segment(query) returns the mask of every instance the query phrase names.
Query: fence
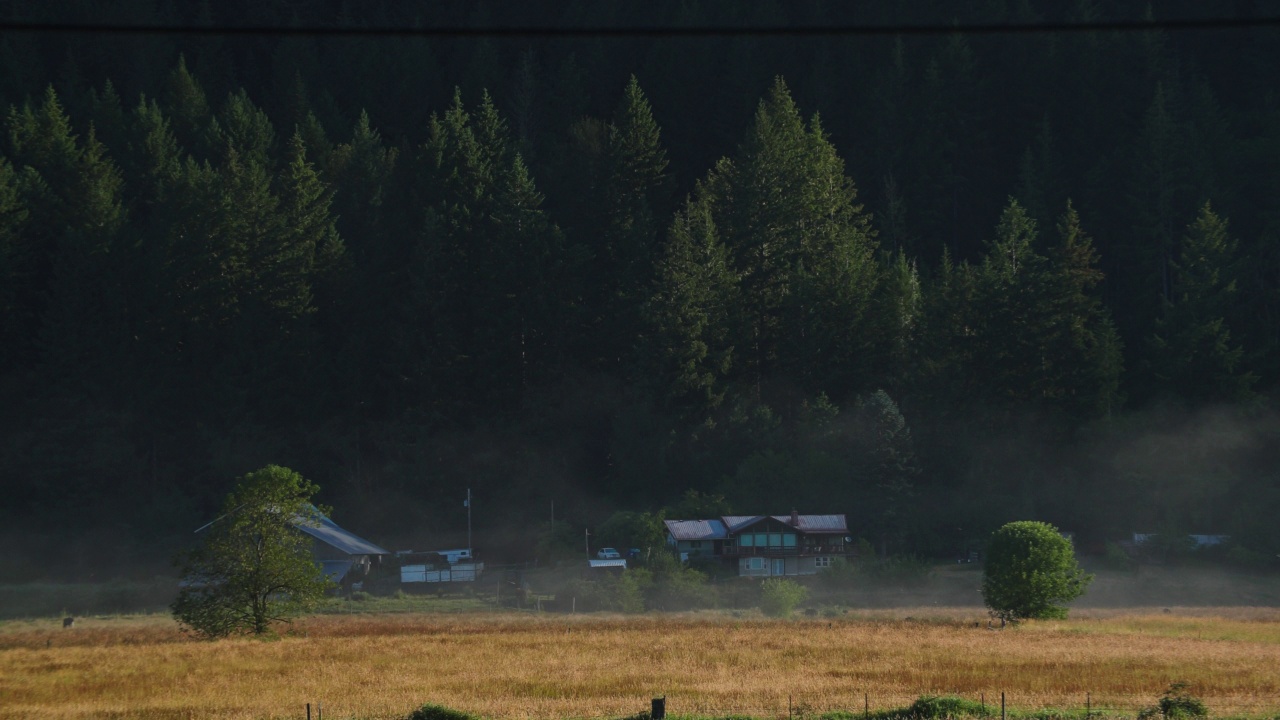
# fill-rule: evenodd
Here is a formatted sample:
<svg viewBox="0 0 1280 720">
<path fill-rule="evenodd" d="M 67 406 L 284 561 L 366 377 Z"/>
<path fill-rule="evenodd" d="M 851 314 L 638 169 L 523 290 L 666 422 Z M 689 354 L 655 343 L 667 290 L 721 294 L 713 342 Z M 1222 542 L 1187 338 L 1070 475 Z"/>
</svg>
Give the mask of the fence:
<svg viewBox="0 0 1280 720">
<path fill-rule="evenodd" d="M 780 720 L 872 720 L 896 711 L 905 711 L 924 697 L 958 699 L 963 705 L 963 711 L 919 716 L 924 720 L 958 716 L 1024 720 L 1119 720 L 1138 717 L 1143 711 L 1156 707 L 1159 696 L 1082 693 L 1078 696 L 1062 696 L 1052 703 L 1046 703 L 1043 696 L 1020 702 L 1016 694 L 995 691 L 986 693 L 930 693 L 893 695 L 863 693 L 852 702 L 836 703 L 812 703 L 797 695 L 780 697 L 772 702 L 744 703 L 724 703 L 719 700 L 665 696 L 660 699 L 637 698 L 634 706 L 609 714 L 556 717 L 552 720 L 635 720 L 639 717 L 662 717 L 656 713 L 664 712 L 667 720 L 697 718 Z M 1280 697 L 1256 695 L 1204 700 L 1211 718 L 1239 718 L 1280 720 Z M 337 719 L 360 715 L 357 708 L 334 707 L 331 712 L 318 703 L 308 703 L 305 710 L 307 720 L 323 720 L 324 714 Z"/>
<path fill-rule="evenodd" d="M 993 718 L 1020 718 L 1085 720 L 1089 718 L 1135 718 L 1144 711 L 1157 706 L 1159 695 L 1130 695 L 1082 693 L 1077 696 L 1060 696 L 1047 703 L 1043 695 L 1019 699 L 1018 694 L 993 691 L 978 694 L 934 692 L 909 695 L 863 694 L 856 701 L 836 704 L 811 702 L 798 695 L 781 698 L 774 702 L 750 704 L 734 703 L 726 707 L 725 703 L 668 697 L 666 708 L 669 715 L 723 718 L 729 716 L 782 720 L 818 720 L 822 719 L 859 720 L 909 708 L 923 697 L 955 698 L 964 702 L 965 710 L 959 714 Z M 1203 699 L 1211 718 L 1280 718 L 1280 696 L 1259 696 Z"/>
</svg>

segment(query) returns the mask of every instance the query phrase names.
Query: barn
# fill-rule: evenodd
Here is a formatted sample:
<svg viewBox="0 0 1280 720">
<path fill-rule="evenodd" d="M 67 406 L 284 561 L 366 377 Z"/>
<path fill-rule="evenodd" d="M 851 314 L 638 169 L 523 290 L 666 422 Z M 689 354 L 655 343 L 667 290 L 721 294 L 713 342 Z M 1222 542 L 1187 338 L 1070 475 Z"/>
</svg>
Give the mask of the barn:
<svg viewBox="0 0 1280 720">
<path fill-rule="evenodd" d="M 294 527 L 313 538 L 312 554 L 322 566 L 325 574 L 342 588 L 350 589 L 353 584 L 362 582 L 373 566 L 381 563 L 383 556 L 390 556 L 389 551 L 339 526 L 325 515 L 317 514 L 317 522 L 298 523 Z"/>
</svg>

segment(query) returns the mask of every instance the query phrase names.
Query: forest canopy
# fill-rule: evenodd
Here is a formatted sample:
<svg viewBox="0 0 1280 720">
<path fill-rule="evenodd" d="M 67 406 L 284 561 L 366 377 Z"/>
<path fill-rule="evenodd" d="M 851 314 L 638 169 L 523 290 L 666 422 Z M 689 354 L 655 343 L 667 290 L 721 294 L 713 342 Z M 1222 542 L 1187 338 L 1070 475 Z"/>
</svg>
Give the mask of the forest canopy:
<svg viewBox="0 0 1280 720">
<path fill-rule="evenodd" d="M 1273 85 L 1280 58 L 1280 30 L 1265 28 L 870 36 L 339 37 L 295 34 L 0 34 L 0 91 L 0 471 L 8 492 L 0 514 L 21 549 L 0 568 L 13 578 L 122 562 L 160 563 L 212 514 L 238 475 L 272 463 L 296 468 L 325 488 L 323 501 L 384 544 L 451 544 L 467 527 L 459 502 L 472 487 L 478 547 L 517 559 L 549 517 L 594 526 L 616 511 L 655 512 L 696 490 L 746 513 L 837 512 L 881 552 L 941 556 L 964 549 L 1009 520 L 1036 518 L 1073 532 L 1086 552 L 1135 531 L 1230 533 L 1247 557 L 1274 557 L 1280 548 L 1269 523 L 1280 508 L 1280 430 L 1274 413 L 1280 358 L 1280 111 Z M 1193 17 L 1198 4 L 985 2 L 971 7 L 796 3 L 363 3 L 258 1 L 187 5 L 124 0 L 111 11 L 137 24 L 253 27 L 759 26 L 1094 22 Z M 92 2 L 0 9 L 8 22 L 89 22 Z"/>
</svg>

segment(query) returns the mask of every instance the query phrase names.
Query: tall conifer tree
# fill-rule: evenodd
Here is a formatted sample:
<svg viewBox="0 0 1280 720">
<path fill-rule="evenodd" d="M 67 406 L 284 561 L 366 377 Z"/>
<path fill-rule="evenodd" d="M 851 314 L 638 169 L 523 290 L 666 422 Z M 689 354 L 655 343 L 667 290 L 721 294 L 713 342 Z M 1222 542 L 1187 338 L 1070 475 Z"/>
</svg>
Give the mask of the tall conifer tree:
<svg viewBox="0 0 1280 720">
<path fill-rule="evenodd" d="M 742 302 L 736 313 L 735 346 L 739 347 L 744 381 L 758 393 L 763 384 L 778 377 L 800 382 L 808 393 L 827 391 L 836 399 L 849 394 L 878 369 L 871 366 L 869 349 L 863 345 L 867 329 L 867 311 L 877 283 L 874 232 L 838 155 L 815 116 L 806 126 L 780 77 L 760 105 L 736 157 L 721 160 L 701 187 L 699 201 L 709 204 L 742 286 Z"/>
<path fill-rule="evenodd" d="M 245 91 L 242 89 L 230 95 L 219 117 L 219 122 L 215 129 L 217 139 L 221 145 L 234 148 L 242 159 L 250 160 L 269 169 L 273 164 L 273 152 L 275 141 L 275 131 L 270 120 L 264 111 L 256 107 Z"/>
<path fill-rule="evenodd" d="M 421 150 L 426 200 L 429 204 L 425 255 L 438 270 L 434 312 L 441 313 L 447 325 L 439 328 L 441 349 L 449 352 L 437 365 L 455 381 L 448 385 L 485 389 L 481 396 L 453 397 L 453 401 L 483 401 L 497 409 L 517 404 L 532 383 L 547 376 L 557 362 L 562 347 L 561 332 L 568 300 L 563 291 L 564 274 L 572 260 L 565 253 L 561 235 L 541 210 L 542 197 L 520 156 L 512 152 L 506 124 L 486 92 L 474 115 L 466 111 L 459 92 L 447 113 L 432 120 L 431 137 Z"/>
<path fill-rule="evenodd" d="M 731 268 L 728 250 L 720 240 L 712 215 L 707 206 L 690 201 L 676 216 L 668 235 L 664 252 L 658 262 L 655 292 L 645 309 L 647 327 L 644 359 L 648 378 L 663 404 L 695 419 L 703 418 L 723 401 L 728 376 L 734 361 L 735 349 L 732 343 L 730 318 L 738 298 L 738 285 Z"/>
<path fill-rule="evenodd" d="M 297 130 L 288 143 L 287 163 L 282 170 L 278 182 L 286 244 L 298 258 L 296 265 L 305 269 L 305 274 L 322 282 L 332 284 L 345 263 L 345 248 L 336 226 L 336 220 L 331 211 L 333 191 L 319 176 L 308 156 L 308 149 L 301 133 Z"/>
<path fill-rule="evenodd" d="M 22 302 L 40 322 L 39 337 L 44 364 L 58 374 L 92 375 L 101 364 L 119 360 L 119 346 L 111 346 L 113 330 L 122 337 L 125 323 L 123 289 L 126 258 L 114 251 L 124 216 L 121 194 L 122 178 L 91 127 L 83 146 L 72 132 L 70 119 L 64 112 L 56 92 L 50 87 L 38 107 L 25 106 L 11 114 L 9 131 L 15 159 L 25 165 L 22 185 L 31 214 L 24 233 L 32 264 L 30 291 L 37 293 Z"/>
<path fill-rule="evenodd" d="M 7 160 L 0 156 L 0 374 L 14 369 L 30 352 L 30 340 L 34 323 L 34 254 L 22 232 L 28 213 L 20 195 L 17 172 Z"/>
<path fill-rule="evenodd" d="M 207 97 L 198 80 L 188 71 L 185 56 L 179 55 L 177 67 L 169 73 L 162 101 L 172 120 L 175 134 L 182 145 L 192 152 L 199 153 L 202 157 L 214 147 L 211 127 L 212 117 Z"/>
<path fill-rule="evenodd" d="M 578 234 L 592 260 L 583 293 L 588 318 L 586 344 L 595 363 L 606 370 L 635 364 L 629 359 L 639 329 L 641 308 L 652 285 L 659 243 L 658 221 L 668 211 L 669 193 L 668 160 L 653 113 L 636 79 L 632 76 L 611 122 L 607 127 L 598 163 L 587 171 L 595 175 L 588 192 L 579 200 L 585 221 Z"/>
<path fill-rule="evenodd" d="M 1089 235 L 1083 230 L 1078 213 L 1069 200 L 1066 209 L 1056 225 L 1058 241 L 1049 254 L 1052 266 L 1050 278 L 1050 343 L 1047 349 L 1059 369 L 1058 394 L 1051 402 L 1081 418 L 1109 416 L 1120 409 L 1122 402 L 1119 385 L 1123 365 L 1122 344 L 1108 308 L 1103 303 L 1097 290 L 1104 277 L 1099 268 L 1100 260 Z"/>
<path fill-rule="evenodd" d="M 1216 214 L 1207 201 L 1181 238 L 1177 259 L 1171 261 L 1171 291 L 1150 340 L 1150 368 L 1160 394 L 1179 396 L 1193 404 L 1241 402 L 1251 397 L 1255 377 L 1240 365 L 1245 350 L 1233 339 L 1225 318 L 1237 294 L 1237 241 L 1229 236 L 1227 221 Z"/>
<path fill-rule="evenodd" d="M 118 234 L 125 218 L 121 195 L 122 178 L 91 128 L 82 150 L 77 150 L 77 179 L 63 198 L 62 216 L 43 220 L 61 226 L 48 289 L 49 304 L 43 319 L 40 336 L 44 365 L 60 375 L 92 377 L 93 381 L 108 385 L 126 373 L 123 345 L 129 326 L 125 296 L 129 257 L 120 246 Z"/>
</svg>

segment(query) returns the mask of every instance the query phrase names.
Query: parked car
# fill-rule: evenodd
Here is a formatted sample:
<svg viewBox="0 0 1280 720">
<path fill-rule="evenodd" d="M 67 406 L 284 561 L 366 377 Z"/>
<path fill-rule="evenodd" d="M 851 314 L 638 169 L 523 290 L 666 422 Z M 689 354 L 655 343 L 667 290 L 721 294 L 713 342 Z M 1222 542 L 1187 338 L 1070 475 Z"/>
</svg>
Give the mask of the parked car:
<svg viewBox="0 0 1280 720">
<path fill-rule="evenodd" d="M 600 559 L 621 559 L 621 554 L 614 548 L 606 547 L 600 549 L 597 553 L 597 557 Z"/>
</svg>

